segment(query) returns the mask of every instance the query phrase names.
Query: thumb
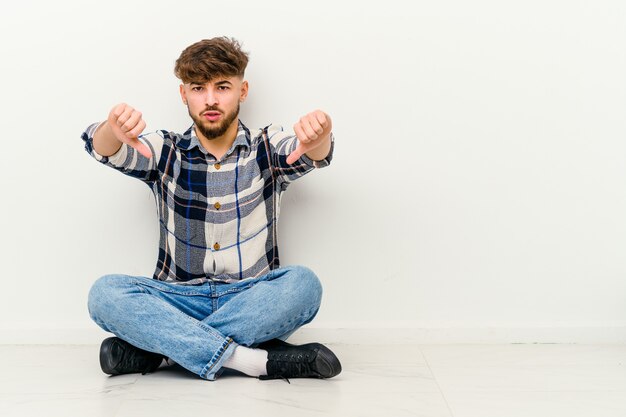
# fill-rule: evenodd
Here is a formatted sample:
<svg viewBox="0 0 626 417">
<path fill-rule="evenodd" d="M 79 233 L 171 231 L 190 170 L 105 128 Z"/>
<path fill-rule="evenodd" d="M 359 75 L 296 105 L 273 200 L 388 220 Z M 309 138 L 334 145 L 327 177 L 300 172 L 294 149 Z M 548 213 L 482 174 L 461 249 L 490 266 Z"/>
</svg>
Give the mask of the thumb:
<svg viewBox="0 0 626 417">
<path fill-rule="evenodd" d="M 150 149 L 143 140 L 142 140 L 138 138 L 134 138 L 136 139 L 130 141 L 129 145 L 139 152 L 142 155 L 148 159 L 152 157 L 152 154 Z"/>
<path fill-rule="evenodd" d="M 289 155 L 286 161 L 286 162 L 290 165 L 297 161 L 300 157 L 306 153 L 306 151 L 302 145 L 298 143 L 298 145 L 294 151 Z"/>
</svg>

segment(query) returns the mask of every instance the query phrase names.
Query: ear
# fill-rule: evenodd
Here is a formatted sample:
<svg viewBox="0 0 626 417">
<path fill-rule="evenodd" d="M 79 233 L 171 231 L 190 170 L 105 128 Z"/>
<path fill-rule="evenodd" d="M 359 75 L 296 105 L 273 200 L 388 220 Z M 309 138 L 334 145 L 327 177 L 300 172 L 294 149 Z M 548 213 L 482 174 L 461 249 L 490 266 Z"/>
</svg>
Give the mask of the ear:
<svg viewBox="0 0 626 417">
<path fill-rule="evenodd" d="M 240 98 L 240 102 L 242 102 L 246 100 L 248 94 L 248 90 L 249 86 L 247 81 L 243 81 L 241 87 Z"/>
<path fill-rule="evenodd" d="M 187 105 L 187 103 L 186 92 L 183 84 L 180 84 L 179 90 L 180 92 L 181 98 L 184 104 Z"/>
</svg>

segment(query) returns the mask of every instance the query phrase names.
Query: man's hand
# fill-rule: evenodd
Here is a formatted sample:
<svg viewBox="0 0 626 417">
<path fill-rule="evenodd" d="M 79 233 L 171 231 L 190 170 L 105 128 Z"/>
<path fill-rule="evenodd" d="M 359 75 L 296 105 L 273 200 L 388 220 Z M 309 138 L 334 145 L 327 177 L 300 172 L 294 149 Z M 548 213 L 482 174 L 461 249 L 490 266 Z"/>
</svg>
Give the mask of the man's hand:
<svg viewBox="0 0 626 417">
<path fill-rule="evenodd" d="M 297 148 L 288 156 L 287 163 L 292 164 L 305 154 L 314 160 L 321 160 L 325 158 L 330 150 L 330 134 L 332 130 L 332 122 L 329 115 L 320 110 L 316 110 L 302 117 L 294 126 L 294 130 L 298 140 Z"/>
<path fill-rule="evenodd" d="M 146 124 L 142 117 L 141 113 L 125 103 L 121 103 L 114 107 L 110 112 L 107 121 L 115 137 L 120 141 L 127 144 L 135 149 L 141 154 L 147 158 L 152 156 L 150 149 L 146 144 L 137 138 L 145 128 Z"/>
</svg>

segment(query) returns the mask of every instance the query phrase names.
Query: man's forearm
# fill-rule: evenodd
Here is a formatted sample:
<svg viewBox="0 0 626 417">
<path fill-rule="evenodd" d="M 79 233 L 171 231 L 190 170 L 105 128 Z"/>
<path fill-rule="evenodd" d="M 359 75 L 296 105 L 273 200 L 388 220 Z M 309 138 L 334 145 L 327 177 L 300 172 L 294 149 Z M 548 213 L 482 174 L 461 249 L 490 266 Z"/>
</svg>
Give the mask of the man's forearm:
<svg viewBox="0 0 626 417">
<path fill-rule="evenodd" d="M 93 146 L 97 153 L 103 156 L 110 156 L 116 153 L 122 146 L 122 142 L 117 139 L 113 133 L 107 120 L 105 122 L 100 125 L 94 134 L 93 141 Z"/>
</svg>

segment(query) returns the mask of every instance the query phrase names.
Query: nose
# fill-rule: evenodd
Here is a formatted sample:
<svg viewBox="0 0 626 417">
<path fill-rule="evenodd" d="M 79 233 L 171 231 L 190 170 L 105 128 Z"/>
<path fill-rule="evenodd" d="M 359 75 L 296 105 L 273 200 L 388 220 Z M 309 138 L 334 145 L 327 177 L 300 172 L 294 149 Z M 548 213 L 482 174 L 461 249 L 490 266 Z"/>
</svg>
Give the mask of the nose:
<svg viewBox="0 0 626 417">
<path fill-rule="evenodd" d="M 218 101 L 216 92 L 211 88 L 207 88 L 207 93 L 205 99 L 207 107 L 208 106 L 213 106 L 218 104 Z"/>
</svg>

